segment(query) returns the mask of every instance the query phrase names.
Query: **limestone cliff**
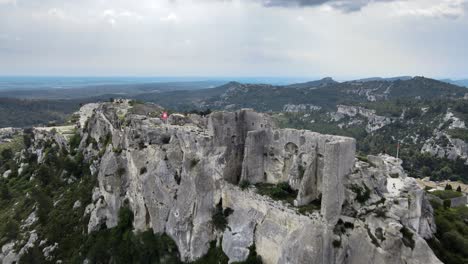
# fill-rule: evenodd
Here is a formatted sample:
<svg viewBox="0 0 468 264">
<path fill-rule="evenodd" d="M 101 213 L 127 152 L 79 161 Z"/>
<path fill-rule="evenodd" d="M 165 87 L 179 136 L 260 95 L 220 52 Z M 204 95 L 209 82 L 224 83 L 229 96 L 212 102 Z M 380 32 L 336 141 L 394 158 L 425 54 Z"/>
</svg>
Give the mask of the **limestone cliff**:
<svg viewBox="0 0 468 264">
<path fill-rule="evenodd" d="M 137 230 L 152 228 L 155 233 L 167 233 L 176 243 L 183 261 L 194 261 L 208 252 L 210 242 L 216 239 L 231 262 L 246 260 L 253 245 L 265 263 L 440 263 L 423 239 L 431 237 L 435 229 L 431 208 L 420 189 L 412 178 L 406 177 L 399 160 L 387 156 L 369 157 L 364 162 L 355 159 L 355 139 L 326 135 L 303 130 L 277 129 L 268 116 L 248 110 L 233 112 L 217 112 L 207 116 L 172 116 L 166 123 L 150 114 L 137 114 L 127 100 L 114 103 L 104 103 L 92 108 L 92 114 L 86 122 L 82 122 L 82 140 L 79 147 L 87 160 L 92 162 L 91 171 L 97 175 L 99 185 L 94 189 L 93 202 L 85 208 L 90 217 L 88 232 L 117 225 L 117 213 L 121 206 L 128 205 L 134 213 L 134 225 Z M 276 184 L 287 182 L 296 195 L 292 202 L 277 201 L 258 193 L 259 184 Z M 227 218 L 227 228 L 223 231 L 216 230 L 212 221 L 217 205 L 233 211 Z M 318 201 L 321 209 L 304 211 L 300 209 Z M 237 185 L 242 182 L 250 186 L 243 189 Z"/>
</svg>

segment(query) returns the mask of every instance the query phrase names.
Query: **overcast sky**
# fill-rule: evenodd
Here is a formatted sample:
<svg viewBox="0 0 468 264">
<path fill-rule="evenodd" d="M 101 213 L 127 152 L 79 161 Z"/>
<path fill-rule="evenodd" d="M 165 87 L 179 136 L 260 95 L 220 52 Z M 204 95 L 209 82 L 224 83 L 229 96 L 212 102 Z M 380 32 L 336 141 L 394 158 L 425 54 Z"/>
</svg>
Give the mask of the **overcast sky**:
<svg viewBox="0 0 468 264">
<path fill-rule="evenodd" d="M 468 78 L 468 0 L 373 0 L 150 0 L 0 0 L 0 75 L 92 75 L 99 76 L 114 75 L 137 76 L 304 76 L 317 77 L 330 76 L 341 79 L 376 76 L 416 75 L 440 78 Z"/>
</svg>

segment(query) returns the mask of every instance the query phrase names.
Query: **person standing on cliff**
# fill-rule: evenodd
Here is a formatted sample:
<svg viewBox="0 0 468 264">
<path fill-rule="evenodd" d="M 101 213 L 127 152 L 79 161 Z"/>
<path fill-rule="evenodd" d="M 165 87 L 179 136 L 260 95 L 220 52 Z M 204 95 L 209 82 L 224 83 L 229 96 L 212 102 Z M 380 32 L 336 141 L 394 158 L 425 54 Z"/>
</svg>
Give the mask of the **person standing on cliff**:
<svg viewBox="0 0 468 264">
<path fill-rule="evenodd" d="M 167 124 L 168 114 L 167 112 L 163 112 L 161 116 L 161 119 L 165 122 L 163 123 Z"/>
</svg>

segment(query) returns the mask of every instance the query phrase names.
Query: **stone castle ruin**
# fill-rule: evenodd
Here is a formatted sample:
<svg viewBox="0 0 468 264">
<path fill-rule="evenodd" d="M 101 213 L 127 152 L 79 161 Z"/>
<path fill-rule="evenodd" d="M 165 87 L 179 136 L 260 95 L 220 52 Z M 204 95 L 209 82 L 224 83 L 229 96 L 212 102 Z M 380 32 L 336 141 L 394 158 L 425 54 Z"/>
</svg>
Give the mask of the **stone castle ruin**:
<svg viewBox="0 0 468 264">
<path fill-rule="evenodd" d="M 245 261 L 253 245 L 265 263 L 440 263 L 422 238 L 432 236 L 432 213 L 422 191 L 402 172 L 400 190 L 389 192 L 386 185 L 390 173 L 401 166 L 389 157 L 374 157 L 374 164 L 357 161 L 355 157 L 355 140 L 351 138 L 319 134 L 310 131 L 289 129 L 278 129 L 268 115 L 245 109 L 235 112 L 215 112 L 206 117 L 194 115 L 170 117 L 166 125 L 157 118 L 132 112 L 131 107 L 125 102 L 97 105 L 82 132 L 83 137 L 80 148 L 86 158 L 94 161 L 92 169 L 98 177 L 99 185 L 94 191 L 93 202 L 87 208 L 90 218 L 88 227 L 89 233 L 104 226 L 111 227 L 117 225 L 118 209 L 127 203 L 135 215 L 133 224 L 136 230 L 152 229 L 156 233 L 166 233 L 176 242 L 183 261 L 193 261 L 206 254 L 213 240 L 233 262 Z M 286 182 L 297 194 L 292 204 L 274 200 L 258 193 L 254 184 L 277 184 Z M 218 205 L 231 210 L 225 231 L 215 230 L 212 219 Z M 402 234 L 397 230 L 407 225 L 412 228 L 414 243 L 412 248 L 402 243 Z M 320 199 L 320 210 L 302 213 L 298 210 Z M 378 218 L 375 213 L 376 209 L 385 211 L 391 218 Z M 383 232 L 383 241 L 375 241 L 374 232 Z M 246 190 L 237 186 L 244 182 L 251 184 Z"/>
</svg>

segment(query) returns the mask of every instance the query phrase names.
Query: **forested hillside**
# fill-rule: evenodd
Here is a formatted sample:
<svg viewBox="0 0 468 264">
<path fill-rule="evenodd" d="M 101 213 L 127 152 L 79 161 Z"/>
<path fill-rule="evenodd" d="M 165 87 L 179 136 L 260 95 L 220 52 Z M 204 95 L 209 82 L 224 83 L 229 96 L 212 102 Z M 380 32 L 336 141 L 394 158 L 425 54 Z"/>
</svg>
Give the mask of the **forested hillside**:
<svg viewBox="0 0 468 264">
<path fill-rule="evenodd" d="M 70 115 L 71 114 L 79 109 L 80 104 L 92 101 L 92 99 L 80 100 L 27 100 L 7 98 L 0 98 L 0 127 L 25 127 L 39 125 L 46 125 L 50 122 L 61 123 L 67 120 Z"/>
</svg>

